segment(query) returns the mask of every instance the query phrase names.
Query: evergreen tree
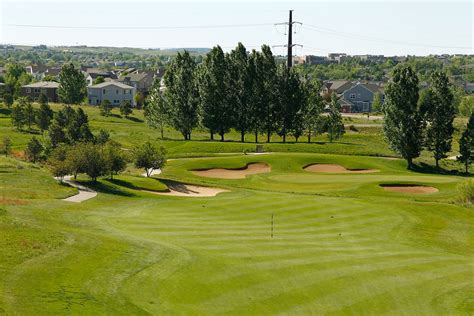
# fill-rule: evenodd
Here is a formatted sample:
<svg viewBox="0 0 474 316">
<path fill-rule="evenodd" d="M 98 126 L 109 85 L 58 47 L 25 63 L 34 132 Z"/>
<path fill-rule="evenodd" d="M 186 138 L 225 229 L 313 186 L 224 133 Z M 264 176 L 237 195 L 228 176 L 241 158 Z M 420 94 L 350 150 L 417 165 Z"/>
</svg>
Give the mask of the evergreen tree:
<svg viewBox="0 0 474 316">
<path fill-rule="evenodd" d="M 54 149 L 51 153 L 49 157 L 47 162 L 50 169 L 54 177 L 58 177 L 62 181 L 65 176 L 71 173 L 70 165 L 67 159 L 67 155 L 68 151 L 66 146 L 62 145 L 64 146 L 59 146 Z"/>
<path fill-rule="evenodd" d="M 61 69 L 59 76 L 59 84 L 58 94 L 62 102 L 69 104 L 79 104 L 84 100 L 87 95 L 87 85 L 86 80 L 80 69 L 76 69 L 72 63 L 64 65 Z"/>
<path fill-rule="evenodd" d="M 66 140 L 66 136 L 63 129 L 57 121 L 55 120 L 49 127 L 48 131 L 48 135 L 50 143 L 52 148 L 56 148 L 60 143 L 64 143 Z"/>
<path fill-rule="evenodd" d="M 130 101 L 126 100 L 123 100 L 120 104 L 120 105 L 119 109 L 122 116 L 128 117 L 131 113 L 132 115 L 132 107 Z"/>
<path fill-rule="evenodd" d="M 26 125 L 27 121 L 24 109 L 20 100 L 13 106 L 11 113 L 11 117 L 12 125 L 18 130 L 22 130 L 25 125 Z"/>
<path fill-rule="evenodd" d="M 111 102 L 107 99 L 103 99 L 100 105 L 100 114 L 107 117 L 111 114 L 112 106 Z"/>
<path fill-rule="evenodd" d="M 13 94 L 9 91 L 5 91 L 2 96 L 3 102 L 7 108 L 9 108 L 13 105 L 14 99 Z"/>
<path fill-rule="evenodd" d="M 468 173 L 469 165 L 473 162 L 474 158 L 474 114 L 471 114 L 470 118 L 465 131 L 463 132 L 459 142 L 460 150 L 460 156 L 458 157 L 458 161 L 464 164 L 465 168 L 465 172 Z"/>
<path fill-rule="evenodd" d="M 34 163 L 39 159 L 43 150 L 43 147 L 41 143 L 34 135 L 28 143 L 25 152 L 27 158 Z"/>
<path fill-rule="evenodd" d="M 229 61 L 225 56 L 220 46 L 216 46 L 207 54 L 203 63 L 198 67 L 199 89 L 200 105 L 202 125 L 208 129 L 212 141 L 214 133 L 219 133 L 223 142 L 225 133 L 229 131 L 232 126 L 233 112 L 232 103 L 227 94 L 232 90 L 227 90 L 228 65 Z M 239 88 L 234 87 L 236 91 Z"/>
<path fill-rule="evenodd" d="M 394 70 L 393 75 L 393 81 L 388 84 L 385 92 L 384 115 L 385 113 L 383 128 L 386 139 L 391 149 L 397 152 L 407 161 L 409 170 L 413 167 L 413 159 L 419 157 L 423 143 L 423 137 L 422 133 L 424 126 L 422 116 L 418 106 L 418 102 L 419 92 L 417 75 L 410 66 L 402 65 Z"/>
<path fill-rule="evenodd" d="M 327 132 L 330 143 L 342 137 L 345 132 L 344 126 L 341 115 L 340 110 L 340 105 L 338 100 L 336 94 L 331 94 L 331 100 L 329 108 L 329 115 L 327 119 Z"/>
<path fill-rule="evenodd" d="M 38 113 L 37 111 L 36 123 L 40 129 L 44 131 L 48 129 L 50 124 L 53 117 L 53 112 L 50 107 L 46 95 L 42 94 L 41 94 L 39 99 L 40 107 Z"/>
<path fill-rule="evenodd" d="M 5 156 L 6 157 L 10 155 L 11 153 L 12 142 L 10 137 L 6 136 L 4 136 L 2 143 L 2 151 Z"/>
<path fill-rule="evenodd" d="M 95 143 L 100 145 L 104 145 L 105 144 L 109 141 L 110 137 L 110 136 L 109 132 L 103 129 L 100 129 L 96 137 L 95 138 Z"/>
<path fill-rule="evenodd" d="M 453 96 L 447 76 L 441 72 L 434 72 L 431 76 L 431 85 L 429 89 L 430 92 L 419 107 L 426 111 L 425 115 L 427 123 L 427 126 L 425 142 L 428 150 L 432 151 L 437 166 L 439 169 L 439 160 L 447 157 L 445 154 L 451 150 L 452 135 L 454 131 L 453 123 L 455 115 L 455 108 L 453 100 Z"/>
<path fill-rule="evenodd" d="M 146 121 L 148 125 L 154 128 L 159 128 L 161 135 L 161 139 L 164 139 L 164 129 L 165 125 L 169 122 L 169 109 L 160 90 L 160 80 L 155 80 L 150 93 L 147 99 L 147 101 L 144 107 L 144 114 Z"/>
<path fill-rule="evenodd" d="M 178 53 L 171 63 L 164 76 L 164 80 L 166 87 L 164 95 L 166 100 L 169 104 L 170 108 L 170 122 L 175 129 L 181 132 L 185 140 L 190 140 L 192 130 L 197 126 L 198 120 L 198 112 L 199 98 L 197 85 L 195 79 L 195 63 L 187 51 L 183 53 Z"/>
</svg>

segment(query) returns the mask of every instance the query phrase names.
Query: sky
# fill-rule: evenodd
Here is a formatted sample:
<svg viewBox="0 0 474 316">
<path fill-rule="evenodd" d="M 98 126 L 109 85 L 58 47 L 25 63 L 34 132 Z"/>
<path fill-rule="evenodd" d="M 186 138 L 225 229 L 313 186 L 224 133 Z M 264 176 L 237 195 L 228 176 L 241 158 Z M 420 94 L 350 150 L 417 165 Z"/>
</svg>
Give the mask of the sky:
<svg viewBox="0 0 474 316">
<path fill-rule="evenodd" d="M 287 26 L 274 24 L 288 22 L 288 10 L 293 9 L 293 20 L 303 24 L 294 24 L 293 43 L 303 45 L 294 48 L 294 55 L 326 55 L 331 52 L 339 52 L 351 54 L 416 55 L 443 54 L 474 54 L 473 44 L 474 26 L 474 1 L 399 1 L 395 2 L 379 1 L 269 1 L 265 0 L 223 1 L 203 1 L 91 0 L 34 1 L 14 0 L 0 0 L 0 43 L 6 44 L 51 45 L 76 45 L 157 48 L 209 47 L 219 45 L 228 51 L 241 42 L 249 49 L 257 48 L 264 44 L 272 46 L 275 54 L 286 55 L 286 48 L 279 46 L 287 43 Z"/>
</svg>

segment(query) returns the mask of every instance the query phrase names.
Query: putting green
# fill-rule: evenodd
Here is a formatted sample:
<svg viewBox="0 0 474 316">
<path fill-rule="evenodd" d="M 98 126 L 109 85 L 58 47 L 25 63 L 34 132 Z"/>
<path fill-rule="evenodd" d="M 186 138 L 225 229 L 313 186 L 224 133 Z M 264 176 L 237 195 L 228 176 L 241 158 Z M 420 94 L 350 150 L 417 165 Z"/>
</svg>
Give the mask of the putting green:
<svg viewBox="0 0 474 316">
<path fill-rule="evenodd" d="M 20 203 L 2 203 L 0 214 L 0 314 L 223 314 L 246 315 L 287 314 L 342 314 L 471 315 L 474 311 L 474 213 L 472 207 L 455 205 L 456 185 L 467 179 L 461 177 L 415 173 L 406 170 L 403 162 L 369 157 L 303 154 L 275 154 L 263 156 L 247 156 L 173 160 L 168 163 L 159 177 L 201 186 L 224 188 L 230 191 L 213 197 L 200 198 L 154 195 L 142 192 L 140 188 L 164 188 L 160 180 L 140 180 L 123 176 L 116 181 L 102 180 L 92 188 L 100 193 L 93 199 L 77 204 L 67 203 L 59 199 L 74 194 L 73 190 L 56 184 L 45 171 L 26 166 L 20 170 L 12 164 L 0 164 L 0 197 L 5 197 L 14 190 L 6 184 L 13 180 Z M 197 176 L 188 170 L 212 168 L 238 168 L 257 161 L 271 166 L 271 172 L 250 175 L 243 179 L 214 179 Z M 377 169 L 381 172 L 369 174 L 324 174 L 305 172 L 302 167 L 315 161 L 331 164 L 339 164 L 351 169 Z M 384 183 L 410 183 L 437 187 L 439 192 L 423 195 L 403 194 L 385 191 L 380 185 Z"/>
</svg>

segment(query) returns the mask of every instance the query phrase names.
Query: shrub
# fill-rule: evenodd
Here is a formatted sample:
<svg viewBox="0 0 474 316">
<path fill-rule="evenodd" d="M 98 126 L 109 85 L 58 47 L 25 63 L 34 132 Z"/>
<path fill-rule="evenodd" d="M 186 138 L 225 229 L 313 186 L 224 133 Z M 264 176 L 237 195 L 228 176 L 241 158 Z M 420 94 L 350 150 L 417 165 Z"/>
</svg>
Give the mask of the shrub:
<svg viewBox="0 0 474 316">
<path fill-rule="evenodd" d="M 349 128 L 350 131 L 358 132 L 358 130 L 354 125 L 350 125 Z"/>
<path fill-rule="evenodd" d="M 464 204 L 472 204 L 474 201 L 474 180 L 469 180 L 461 183 L 457 186 L 458 196 L 458 202 Z"/>
</svg>

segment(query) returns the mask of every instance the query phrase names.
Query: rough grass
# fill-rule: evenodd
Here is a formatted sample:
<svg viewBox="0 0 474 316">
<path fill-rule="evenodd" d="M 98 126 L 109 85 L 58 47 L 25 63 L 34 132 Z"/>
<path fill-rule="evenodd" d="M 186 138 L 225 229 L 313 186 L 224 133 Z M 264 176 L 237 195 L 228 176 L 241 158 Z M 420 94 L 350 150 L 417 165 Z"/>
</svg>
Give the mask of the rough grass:
<svg viewBox="0 0 474 316">
<path fill-rule="evenodd" d="M 27 204 L 4 204 L 0 213 L 0 311 L 6 314 L 222 314 L 245 315 L 288 314 L 340 314 L 471 315 L 474 310 L 474 213 L 472 207 L 450 203 L 457 195 L 457 185 L 466 179 L 462 177 L 409 172 L 402 161 L 371 157 L 312 154 L 273 154 L 269 155 L 180 159 L 170 161 L 160 177 L 228 188 L 232 191 L 213 198 L 183 198 L 142 194 L 137 188 L 153 185 L 159 180 L 137 178 L 130 175 L 118 176 L 127 184 L 101 179 L 96 186 L 101 190 L 96 198 L 79 204 L 53 199 L 51 193 L 66 189 L 53 181 L 45 171 L 24 165 L 25 173 L 16 173 L 15 161 L 0 159 L 0 165 L 6 165 L 0 175 L 15 181 L 15 188 L 20 192 L 28 191 Z M 272 165 L 272 172 L 235 180 L 200 178 L 187 170 L 198 168 L 221 167 L 241 167 L 250 162 L 265 162 Z M 323 175 L 306 172 L 301 168 L 310 163 L 337 163 L 349 168 L 370 168 L 382 170 L 376 174 L 357 174 Z M 377 185 L 390 181 L 431 185 L 440 189 L 437 193 L 425 195 L 408 195 L 386 192 Z M 13 191 L 9 186 L 1 185 L 0 195 Z M 270 238 L 272 213 L 274 218 L 274 237 Z M 34 181 L 30 181 L 30 172 L 34 172 Z M 44 186 L 37 185 L 43 178 Z"/>
</svg>

